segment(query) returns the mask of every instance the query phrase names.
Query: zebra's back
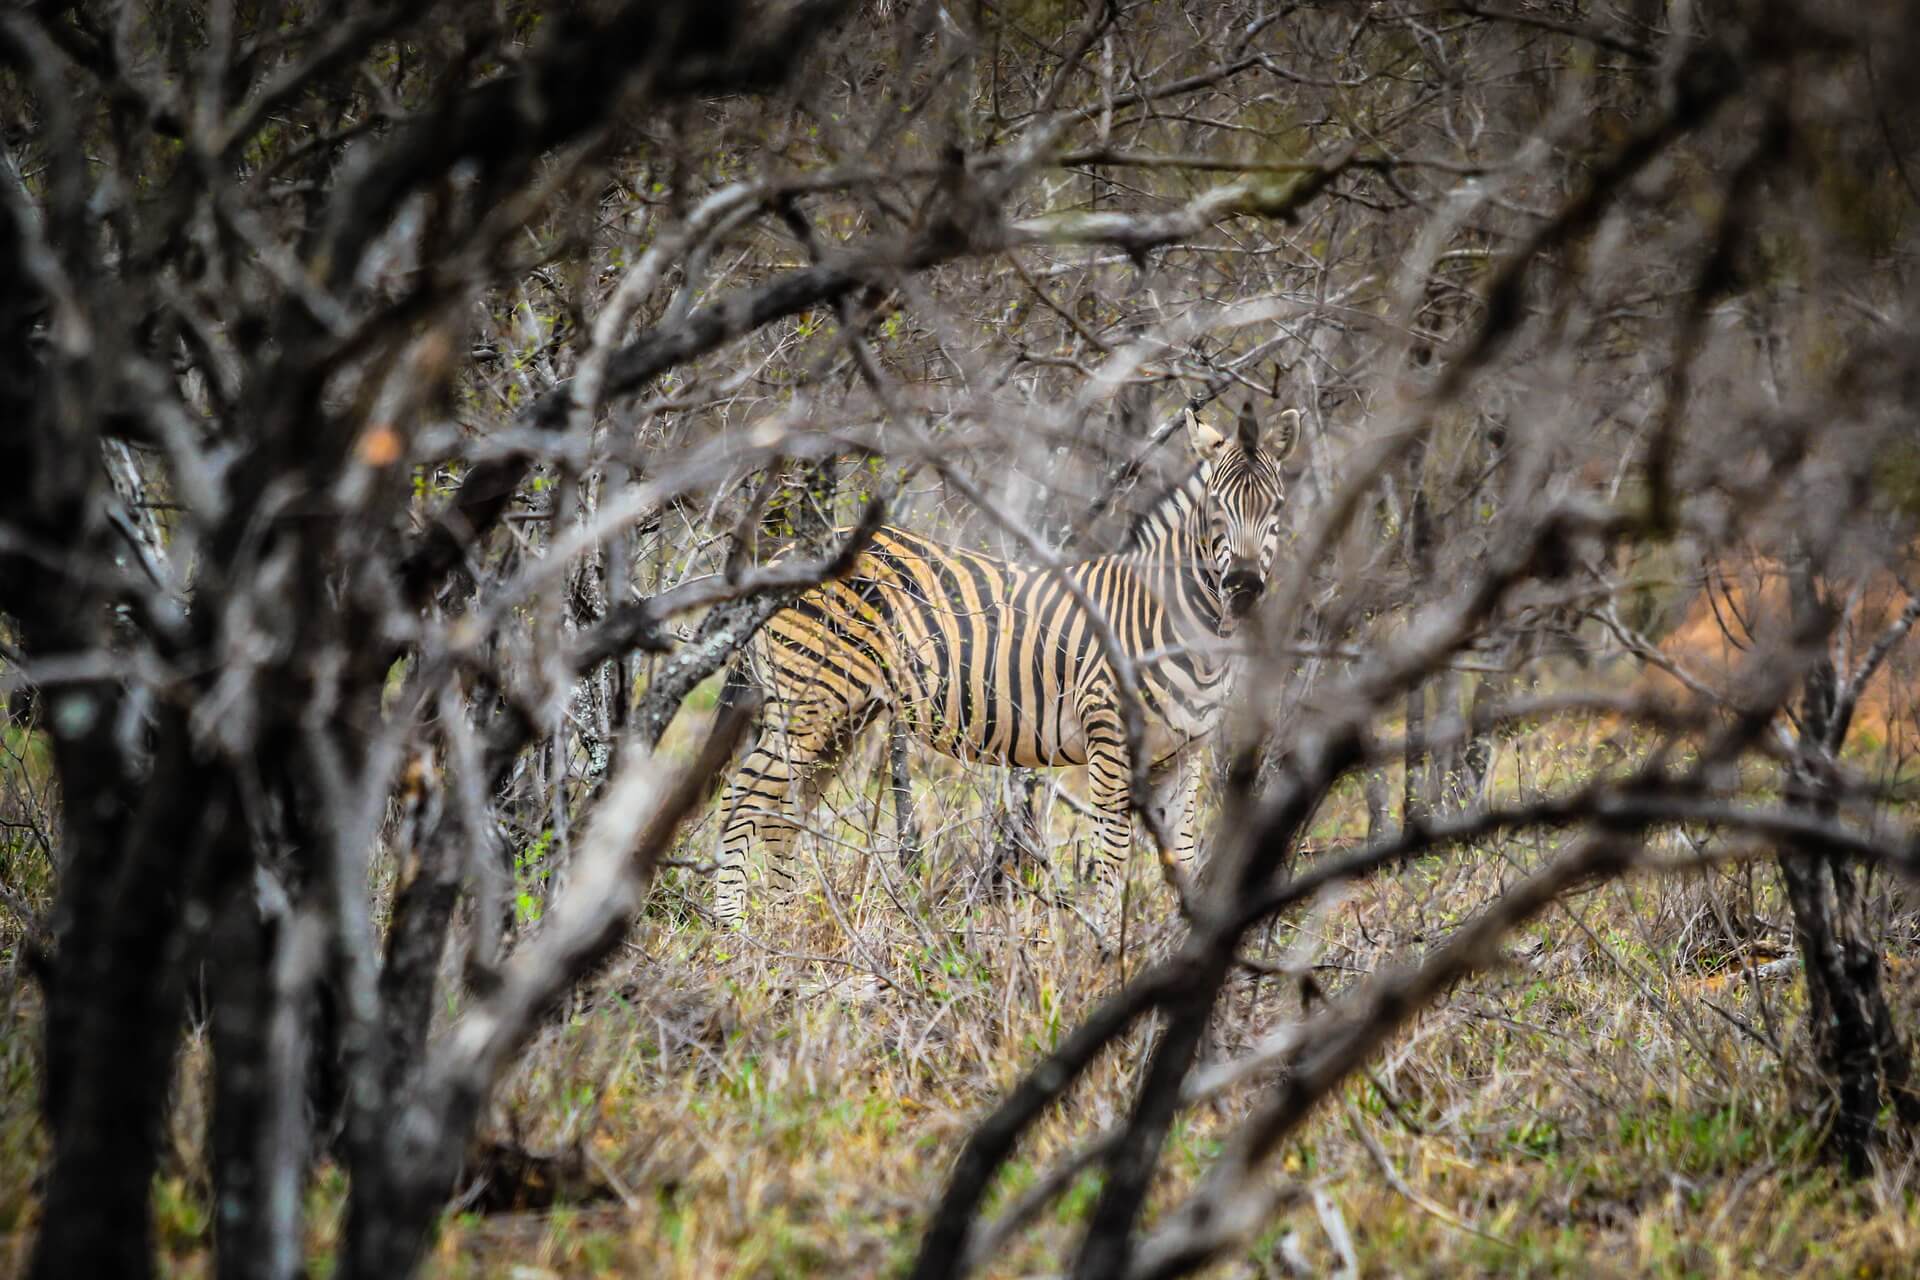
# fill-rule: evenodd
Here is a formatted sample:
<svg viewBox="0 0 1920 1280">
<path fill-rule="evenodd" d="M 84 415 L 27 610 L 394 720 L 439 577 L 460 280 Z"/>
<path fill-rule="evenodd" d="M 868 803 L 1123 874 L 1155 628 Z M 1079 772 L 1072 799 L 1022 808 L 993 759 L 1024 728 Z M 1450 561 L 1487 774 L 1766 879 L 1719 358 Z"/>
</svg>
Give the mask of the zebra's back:
<svg viewBox="0 0 1920 1280">
<path fill-rule="evenodd" d="M 1153 647 L 1169 643 L 1164 612 L 1145 579 L 1131 565 L 1112 557 L 1057 569 L 1028 567 L 935 543 L 890 526 L 877 532 L 845 578 L 810 589 L 770 620 L 755 646 L 755 675 L 791 719 L 866 719 L 882 704 L 925 743 L 961 758 L 1028 766 L 1085 764 L 1088 748 L 1083 706 L 1112 700 L 1111 675 L 1097 633 L 1068 580 L 1097 602 L 1122 639 Z M 1159 731 L 1167 751 L 1181 744 Z"/>
</svg>

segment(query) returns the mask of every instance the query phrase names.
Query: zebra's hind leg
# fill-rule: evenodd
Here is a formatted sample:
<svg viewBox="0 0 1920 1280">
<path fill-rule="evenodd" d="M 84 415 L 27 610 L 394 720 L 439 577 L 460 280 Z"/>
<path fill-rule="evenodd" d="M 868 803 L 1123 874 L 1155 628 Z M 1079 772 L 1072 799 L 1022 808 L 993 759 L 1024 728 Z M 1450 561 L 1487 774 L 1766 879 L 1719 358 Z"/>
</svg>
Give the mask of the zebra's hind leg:
<svg viewBox="0 0 1920 1280">
<path fill-rule="evenodd" d="M 791 857 L 802 814 L 830 778 L 847 742 L 865 722 L 851 707 L 834 707 L 831 714 L 788 715 L 788 706 L 769 706 L 761 739 L 739 765 L 729 782 L 720 812 L 725 815 L 716 880 L 715 915 L 724 926 L 737 926 L 743 914 L 746 894 L 746 855 L 757 840 L 765 850 L 769 902 L 777 909 L 789 904 L 797 888 Z"/>
<path fill-rule="evenodd" d="M 746 855 L 757 841 L 768 851 L 769 879 L 781 899 L 791 898 L 792 874 L 788 864 L 798 825 L 791 801 L 800 770 L 791 739 L 776 713 L 770 715 L 759 741 L 738 766 L 728 784 L 721 808 L 724 818 L 716 876 L 715 913 L 722 926 L 736 926 L 743 915 L 747 888 Z"/>
<path fill-rule="evenodd" d="M 1089 739 L 1088 768 L 1089 799 L 1098 815 L 1099 848 L 1092 860 L 1094 923 L 1102 951 L 1112 953 L 1120 943 L 1116 925 L 1125 888 L 1127 865 L 1132 846 L 1131 778 L 1126 740 L 1117 709 L 1110 700 L 1082 713 Z"/>
</svg>

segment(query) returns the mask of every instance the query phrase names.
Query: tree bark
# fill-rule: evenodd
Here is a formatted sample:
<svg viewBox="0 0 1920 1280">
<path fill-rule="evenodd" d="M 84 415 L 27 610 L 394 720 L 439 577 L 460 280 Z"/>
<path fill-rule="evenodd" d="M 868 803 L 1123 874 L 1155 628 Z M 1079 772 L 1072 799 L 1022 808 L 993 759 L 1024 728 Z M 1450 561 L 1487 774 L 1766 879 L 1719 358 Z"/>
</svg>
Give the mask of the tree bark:
<svg viewBox="0 0 1920 1280">
<path fill-rule="evenodd" d="M 264 919 L 253 885 L 243 884 L 231 888 L 218 912 L 203 968 L 210 993 L 209 1037 L 212 1054 L 213 1102 L 210 1135 L 215 1204 L 216 1277 L 220 1280 L 270 1280 L 272 1253 L 266 1233 L 272 1221 L 265 1210 L 267 1187 L 265 1151 L 271 1080 L 268 1059 L 268 1036 L 275 996 L 271 979 L 275 932 Z"/>
<path fill-rule="evenodd" d="M 918 868 L 922 854 L 922 838 L 915 815 L 908 768 L 908 743 L 906 733 L 896 719 L 889 723 L 888 758 L 889 788 L 900 866 L 910 873 Z"/>
<path fill-rule="evenodd" d="M 1885 995 L 1881 950 L 1868 928 L 1853 866 L 1811 841 L 1782 848 L 1778 859 L 1793 917 L 1795 942 L 1801 956 L 1808 997 L 1808 1028 L 1815 1069 L 1830 1093 L 1834 1109 L 1828 1152 L 1854 1176 L 1866 1173 L 1883 1100 L 1891 1101 L 1904 1124 L 1920 1123 L 1920 1096 L 1912 1089 L 1909 1051 L 1895 1029 Z M 1832 661 L 1823 654 L 1807 673 L 1801 704 L 1800 755 L 1789 776 L 1794 799 L 1823 819 L 1833 819 L 1838 807 L 1834 789 L 1836 774 L 1826 744 L 1843 742 L 1848 725 L 1834 723 L 1838 682 Z M 1796 624 L 1802 635 L 1827 632 L 1811 565 L 1802 555 L 1791 569 L 1790 585 Z"/>
<path fill-rule="evenodd" d="M 1411 680 L 1405 691 L 1406 746 L 1403 783 L 1402 824 L 1412 828 L 1424 822 L 1432 810 L 1431 766 L 1425 745 L 1426 691 L 1424 680 Z M 1408 451 L 1407 476 L 1410 494 L 1405 535 L 1405 554 L 1411 581 L 1424 582 L 1432 573 L 1434 544 L 1431 514 L 1423 476 L 1425 445 L 1420 443 Z"/>
<path fill-rule="evenodd" d="M 60 1081 L 50 1116 L 55 1145 L 31 1271 L 36 1280 L 86 1275 L 143 1276 L 152 1273 L 149 1202 L 174 1061 L 185 1014 L 184 955 L 192 946 L 181 925 L 211 920 L 244 869 L 247 846 L 235 797 L 221 769 L 194 764 L 184 724 L 175 719 L 176 733 L 161 733 L 155 768 L 122 846 L 112 850 L 73 844 L 62 888 L 98 875 L 109 887 L 94 915 L 74 919 L 60 943 L 49 991 L 48 1079 Z M 67 806 L 88 803 L 88 788 L 69 789 Z"/>
</svg>

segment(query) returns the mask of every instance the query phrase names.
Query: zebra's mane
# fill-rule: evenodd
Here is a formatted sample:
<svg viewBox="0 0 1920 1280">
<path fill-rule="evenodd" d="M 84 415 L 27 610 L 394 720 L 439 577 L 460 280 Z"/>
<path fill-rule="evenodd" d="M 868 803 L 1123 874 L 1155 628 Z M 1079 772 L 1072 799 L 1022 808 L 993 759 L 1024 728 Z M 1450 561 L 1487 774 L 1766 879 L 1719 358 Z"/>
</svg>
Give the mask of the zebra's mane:
<svg viewBox="0 0 1920 1280">
<path fill-rule="evenodd" d="M 1133 517 L 1120 550 L 1122 555 L 1144 549 L 1156 540 L 1162 530 L 1177 524 L 1185 508 L 1199 499 L 1204 488 L 1207 461 L 1200 461 L 1184 476 L 1157 495 L 1152 502 Z"/>
</svg>

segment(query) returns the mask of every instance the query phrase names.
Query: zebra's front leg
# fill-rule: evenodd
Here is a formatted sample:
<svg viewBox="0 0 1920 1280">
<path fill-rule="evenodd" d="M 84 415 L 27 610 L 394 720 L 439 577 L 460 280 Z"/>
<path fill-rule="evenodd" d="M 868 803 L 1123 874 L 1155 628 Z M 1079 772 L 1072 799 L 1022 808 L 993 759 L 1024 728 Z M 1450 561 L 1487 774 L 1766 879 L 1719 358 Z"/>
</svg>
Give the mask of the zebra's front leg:
<svg viewBox="0 0 1920 1280">
<path fill-rule="evenodd" d="M 1174 863 L 1190 887 L 1194 875 L 1197 844 L 1196 828 L 1200 774 L 1198 749 L 1191 747 L 1157 769 L 1153 776 L 1156 810 L 1169 839 Z"/>
<path fill-rule="evenodd" d="M 1110 951 L 1119 944 L 1115 926 L 1123 900 L 1128 861 L 1132 846 L 1131 771 L 1124 733 L 1117 712 L 1105 707 L 1087 718 L 1089 799 L 1097 814 L 1099 848 L 1093 861 L 1094 904 L 1093 921 L 1103 951 Z"/>
</svg>

